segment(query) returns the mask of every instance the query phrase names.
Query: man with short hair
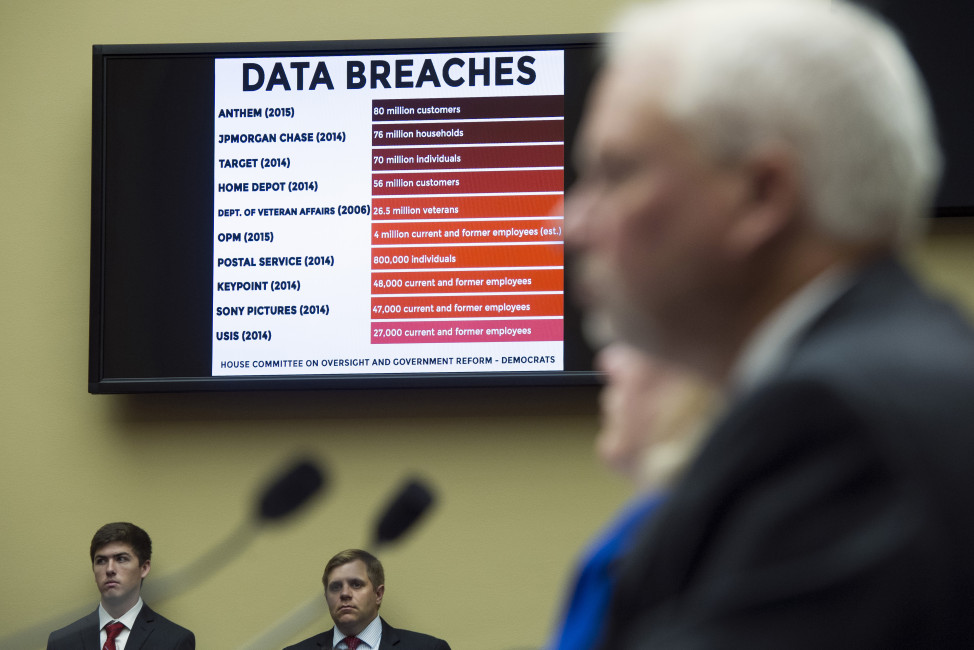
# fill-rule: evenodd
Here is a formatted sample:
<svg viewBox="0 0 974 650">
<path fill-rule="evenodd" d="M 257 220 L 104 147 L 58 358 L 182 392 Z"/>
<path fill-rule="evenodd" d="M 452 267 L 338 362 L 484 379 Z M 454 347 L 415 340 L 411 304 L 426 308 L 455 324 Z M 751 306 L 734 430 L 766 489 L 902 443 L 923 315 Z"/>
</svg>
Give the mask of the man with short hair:
<svg viewBox="0 0 974 650">
<path fill-rule="evenodd" d="M 378 615 L 384 593 L 384 572 L 381 562 L 370 553 L 357 549 L 348 549 L 337 554 L 327 562 L 322 578 L 326 603 L 335 625 L 333 629 L 309 638 L 285 650 L 315 650 L 322 648 L 330 650 L 450 650 L 449 645 L 444 641 L 428 635 L 394 628 Z"/>
<path fill-rule="evenodd" d="M 117 522 L 104 525 L 95 533 L 90 546 L 92 568 L 101 599 L 97 610 L 73 623 L 50 634 L 47 646 L 48 650 L 104 649 L 110 650 L 194 650 L 195 638 L 192 632 L 155 613 L 141 599 L 141 583 L 150 572 L 151 540 L 144 530 L 128 522 Z"/>
<path fill-rule="evenodd" d="M 593 318 L 608 320 L 612 336 L 721 385 L 727 405 L 659 509 L 649 517 L 618 571 L 602 648 L 823 648 L 974 647 L 974 518 L 969 505 L 974 496 L 974 333 L 964 318 L 923 289 L 899 260 L 928 215 L 940 173 L 940 160 L 929 102 L 915 66 L 895 31 L 875 16 L 842 0 L 659 0 L 624 16 L 610 46 L 580 131 L 577 182 L 566 208 L 566 243 L 578 255 L 580 297 Z"/>
</svg>

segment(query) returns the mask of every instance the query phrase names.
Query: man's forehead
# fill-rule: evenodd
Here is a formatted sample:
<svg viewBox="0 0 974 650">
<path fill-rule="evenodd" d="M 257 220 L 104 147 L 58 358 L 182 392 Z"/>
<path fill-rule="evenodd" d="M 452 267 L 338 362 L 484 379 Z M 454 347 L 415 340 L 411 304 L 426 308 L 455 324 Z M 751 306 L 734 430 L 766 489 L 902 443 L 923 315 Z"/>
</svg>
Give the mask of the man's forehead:
<svg viewBox="0 0 974 650">
<path fill-rule="evenodd" d="M 603 147 L 616 145 L 633 147 L 664 115 L 662 82 L 658 83 L 650 76 L 640 75 L 635 80 L 625 66 L 609 66 L 600 76 L 593 88 L 582 130 L 581 147 L 586 154 L 598 154 Z"/>
<path fill-rule="evenodd" d="M 368 581 L 368 577 L 365 564 L 361 560 L 357 559 L 347 563 L 334 567 L 329 574 L 327 582 L 340 581 L 344 579 L 361 578 Z"/>
<path fill-rule="evenodd" d="M 124 554 L 135 555 L 134 551 L 131 545 L 121 542 L 113 542 L 101 547 L 94 552 L 94 557 L 104 557 L 115 556 Z"/>
</svg>

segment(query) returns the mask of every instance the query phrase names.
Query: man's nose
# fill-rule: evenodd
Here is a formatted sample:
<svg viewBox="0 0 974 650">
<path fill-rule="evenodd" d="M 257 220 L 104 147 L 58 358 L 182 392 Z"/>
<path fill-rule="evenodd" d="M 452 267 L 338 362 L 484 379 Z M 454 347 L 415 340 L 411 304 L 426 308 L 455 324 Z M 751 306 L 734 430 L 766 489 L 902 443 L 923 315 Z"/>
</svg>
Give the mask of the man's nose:
<svg viewBox="0 0 974 650">
<path fill-rule="evenodd" d="M 106 573 L 110 574 L 114 574 L 116 571 L 116 565 L 114 561 L 113 560 L 109 560 L 106 565 Z"/>
</svg>

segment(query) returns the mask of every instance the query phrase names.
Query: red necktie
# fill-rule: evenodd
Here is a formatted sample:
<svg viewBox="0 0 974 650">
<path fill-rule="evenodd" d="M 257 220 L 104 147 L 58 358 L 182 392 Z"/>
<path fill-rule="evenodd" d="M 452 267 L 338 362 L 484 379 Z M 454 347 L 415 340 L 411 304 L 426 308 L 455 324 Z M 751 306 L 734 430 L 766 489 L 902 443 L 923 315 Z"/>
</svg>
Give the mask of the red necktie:
<svg viewBox="0 0 974 650">
<path fill-rule="evenodd" d="M 356 650 L 360 643 L 362 643 L 361 639 L 353 636 L 351 637 L 346 637 L 344 640 L 347 646 L 348 650 Z"/>
<path fill-rule="evenodd" d="M 105 626 L 107 633 L 107 639 L 103 647 L 103 650 L 116 650 L 115 640 L 125 627 L 122 623 L 116 621 Z"/>
</svg>

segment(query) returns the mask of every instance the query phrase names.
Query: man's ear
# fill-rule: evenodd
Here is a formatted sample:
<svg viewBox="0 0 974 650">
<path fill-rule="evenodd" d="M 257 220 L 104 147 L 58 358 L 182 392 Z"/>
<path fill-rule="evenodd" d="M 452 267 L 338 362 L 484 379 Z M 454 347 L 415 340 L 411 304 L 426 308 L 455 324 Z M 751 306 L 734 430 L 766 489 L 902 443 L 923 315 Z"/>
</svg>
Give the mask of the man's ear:
<svg viewBox="0 0 974 650">
<path fill-rule="evenodd" d="M 739 163 L 744 185 L 739 213 L 728 231 L 726 242 L 728 252 L 735 259 L 742 259 L 751 255 L 773 239 L 797 219 L 801 209 L 801 196 L 798 164 L 792 152 L 783 146 L 771 145 L 758 150 Z"/>
<path fill-rule="evenodd" d="M 146 560 L 140 567 L 141 573 L 141 578 L 144 579 L 149 573 L 151 566 L 150 560 Z"/>
<path fill-rule="evenodd" d="M 377 605 L 381 605 L 381 603 L 384 593 L 384 584 L 378 586 L 375 588 L 376 600 Z"/>
</svg>

